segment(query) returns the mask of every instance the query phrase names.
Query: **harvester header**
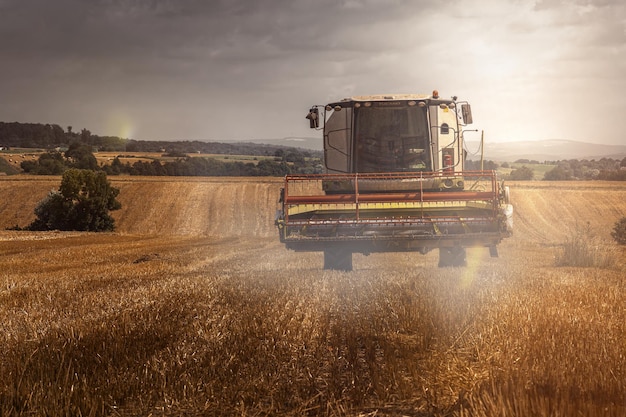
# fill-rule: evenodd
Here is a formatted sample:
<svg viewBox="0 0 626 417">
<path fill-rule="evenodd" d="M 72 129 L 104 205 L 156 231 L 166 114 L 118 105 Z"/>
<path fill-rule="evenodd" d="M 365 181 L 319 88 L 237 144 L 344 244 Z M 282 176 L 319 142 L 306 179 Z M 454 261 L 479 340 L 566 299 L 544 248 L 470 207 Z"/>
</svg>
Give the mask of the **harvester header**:
<svg viewBox="0 0 626 417">
<path fill-rule="evenodd" d="M 403 251 L 427 252 L 439 248 L 439 266 L 461 266 L 465 264 L 465 248 L 479 246 L 488 247 L 492 256 L 497 256 L 496 245 L 512 231 L 512 208 L 507 187 L 498 181 L 495 171 L 464 171 L 465 153 L 463 142 L 463 128 L 472 122 L 470 103 L 457 101 L 457 97 L 442 99 L 436 90 L 430 95 L 404 94 L 357 96 L 323 105 L 312 106 L 307 115 L 311 128 L 323 129 L 325 175 L 287 175 L 275 221 L 280 238 L 287 248 L 298 251 L 324 251 L 324 269 L 352 270 L 352 253 Z"/>
</svg>

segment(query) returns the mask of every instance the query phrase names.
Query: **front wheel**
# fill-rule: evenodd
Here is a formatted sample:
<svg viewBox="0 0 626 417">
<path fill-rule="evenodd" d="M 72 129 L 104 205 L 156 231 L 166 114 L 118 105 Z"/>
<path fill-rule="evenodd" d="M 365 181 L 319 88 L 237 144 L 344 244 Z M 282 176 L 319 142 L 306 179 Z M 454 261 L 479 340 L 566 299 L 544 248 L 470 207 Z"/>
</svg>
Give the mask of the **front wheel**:
<svg viewBox="0 0 626 417">
<path fill-rule="evenodd" d="M 353 271 L 352 258 L 352 252 L 344 248 L 332 248 L 324 250 L 324 269 L 326 270 Z"/>
<path fill-rule="evenodd" d="M 439 248 L 439 267 L 462 267 L 466 266 L 466 253 L 465 248 L 459 247 L 454 247 L 450 248 Z"/>
</svg>

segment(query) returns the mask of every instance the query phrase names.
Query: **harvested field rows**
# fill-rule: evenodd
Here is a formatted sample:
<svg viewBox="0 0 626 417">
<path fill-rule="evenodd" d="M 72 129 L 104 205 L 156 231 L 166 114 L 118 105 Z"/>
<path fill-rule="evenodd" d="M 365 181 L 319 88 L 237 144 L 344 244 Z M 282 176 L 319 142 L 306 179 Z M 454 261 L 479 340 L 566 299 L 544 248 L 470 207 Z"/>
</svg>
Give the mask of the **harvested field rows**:
<svg viewBox="0 0 626 417">
<path fill-rule="evenodd" d="M 158 235 L 252 237 L 269 237 L 275 235 L 273 221 L 282 180 L 274 178 L 197 178 L 175 179 L 165 177 L 111 177 L 112 184 L 120 190 L 122 209 L 113 213 L 119 233 Z M 537 243 L 560 243 L 577 223 L 588 224 L 603 237 L 608 238 L 612 226 L 624 213 L 626 198 L 626 186 L 620 183 L 594 182 L 520 182 L 511 184 L 513 201 L 515 208 L 514 217 L 516 234 L 519 240 Z M 7 197 L 0 201 L 0 227 L 4 229 L 16 225 L 24 226 L 34 219 L 33 208 L 51 190 L 57 188 L 61 179 L 57 177 L 23 177 L 0 178 L 0 193 Z"/>
<path fill-rule="evenodd" d="M 273 222 L 282 179 L 234 178 L 198 178 L 176 179 L 160 177 L 111 177 L 111 184 L 120 190 L 119 200 L 122 204 L 122 209 L 112 213 L 116 221 L 116 230 L 121 233 L 142 234 L 228 237 L 243 236 L 267 237 L 275 234 Z M 4 229 L 16 225 L 25 226 L 34 219 L 33 211 L 36 203 L 45 197 L 50 190 L 58 188 L 60 177 L 41 177 L 34 179 L 30 177 L 9 177 L 0 180 L 0 193 L 7 197 L 0 204 L 0 227 Z"/>
<path fill-rule="evenodd" d="M 548 415 L 626 416 L 626 250 L 613 244 L 607 234 L 615 221 L 626 215 L 626 185 L 601 183 L 512 183 L 516 234 L 500 246 L 500 258 L 490 258 L 486 250 L 469 250 L 467 268 L 437 268 L 437 253 L 354 255 L 355 272 L 323 272 L 321 254 L 288 252 L 279 245 L 272 223 L 281 180 L 250 178 L 177 179 L 112 177 L 124 209 L 114 213 L 118 228 L 116 233 L 30 232 L 0 231 L 0 352 L 0 415 L 388 415 L 443 416 Z M 36 204 L 60 179 L 0 177 L 0 223 L 3 227 L 28 224 Z M 554 261 L 564 241 L 580 222 L 588 226 L 598 245 L 615 259 L 610 268 L 556 267 Z"/>
<path fill-rule="evenodd" d="M 219 237 L 226 236 L 230 237 L 241 236 L 267 237 L 274 233 L 273 226 L 274 212 L 277 206 L 279 182 L 273 182 L 249 179 L 240 181 L 235 180 L 209 181 L 161 181 L 157 183 L 133 181 L 111 182 L 120 189 L 120 198 L 123 208 L 116 216 L 119 232 L 143 234 L 211 236 Z M 145 197 L 155 194 L 154 199 Z M 126 211 L 124 207 L 132 208 Z"/>
<path fill-rule="evenodd" d="M 610 239 L 610 232 L 615 222 L 625 215 L 626 191 L 626 186 L 620 183 L 598 182 L 567 183 L 543 182 L 519 182 L 511 185 L 512 191 L 512 198 L 515 208 L 514 218 L 516 234 L 522 240 L 537 243 L 550 243 L 561 242 L 577 224 L 582 225 L 589 223 L 592 229 L 604 238 Z"/>
</svg>

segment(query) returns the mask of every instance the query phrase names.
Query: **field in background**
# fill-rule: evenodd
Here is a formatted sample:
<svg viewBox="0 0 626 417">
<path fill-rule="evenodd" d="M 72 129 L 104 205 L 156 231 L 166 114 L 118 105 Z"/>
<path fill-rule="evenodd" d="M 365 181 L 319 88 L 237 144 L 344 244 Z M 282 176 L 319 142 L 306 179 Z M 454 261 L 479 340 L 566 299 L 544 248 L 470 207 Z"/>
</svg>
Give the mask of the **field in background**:
<svg viewBox="0 0 626 417">
<path fill-rule="evenodd" d="M 124 165 L 128 163 L 132 166 L 136 161 L 149 162 L 156 160 L 163 162 L 171 162 L 181 158 L 178 156 L 169 156 L 164 152 L 98 152 L 94 154 L 100 165 L 110 165 L 114 158 L 119 157 L 120 162 Z M 189 153 L 184 155 L 191 157 L 195 157 L 212 158 L 224 162 L 233 162 L 252 163 L 256 164 L 260 160 L 268 159 L 275 160 L 274 156 L 261 155 L 257 156 L 249 155 L 208 154 L 206 153 Z"/>
<path fill-rule="evenodd" d="M 119 231 L 105 234 L 62 232 L 37 233 L 8 231 L 4 228 L 31 222 L 36 203 L 61 182 L 59 177 L 0 177 L 0 352 L 0 414 L 97 415 L 175 415 L 179 414 L 238 415 L 402 415 L 435 416 L 552 415 L 620 416 L 626 414 L 626 251 L 611 243 L 610 227 L 626 213 L 626 184 L 594 182 L 523 182 L 510 184 L 515 208 L 515 235 L 500 246 L 500 259 L 488 258 L 488 250 L 469 250 L 467 268 L 437 269 L 437 254 L 377 254 L 354 257 L 354 273 L 322 271 L 322 254 L 289 252 L 279 245 L 272 223 L 281 179 L 225 178 L 109 177 L 119 190 L 123 209 L 113 213 Z M 610 269 L 555 267 L 555 261 L 564 241 L 582 225 L 589 228 L 591 240 L 616 259 Z"/>
<path fill-rule="evenodd" d="M 165 152 L 98 152 L 94 153 L 99 165 L 110 165 L 117 156 L 123 165 L 128 164 L 132 165 L 137 162 L 146 162 L 159 161 L 163 163 L 175 161 L 181 156 L 168 156 Z M 0 158 L 5 160 L 11 166 L 19 170 L 21 162 L 28 160 L 31 161 L 36 161 L 45 150 L 39 149 L 14 148 L 10 150 L 4 150 L 0 152 Z M 264 159 L 274 160 L 276 156 L 260 155 L 256 156 L 252 155 L 235 155 L 219 154 L 197 153 L 188 153 L 187 155 L 191 157 L 197 157 L 212 158 L 224 162 L 234 162 L 251 163 L 255 164 Z"/>
<path fill-rule="evenodd" d="M 545 174 L 550 171 L 556 167 L 556 165 L 547 164 L 525 163 L 510 163 L 510 167 L 508 168 L 499 167 L 497 171 L 502 176 L 510 174 L 513 170 L 521 168 L 525 166 L 533 171 L 534 176 L 533 180 L 539 181 L 543 179 Z"/>
</svg>

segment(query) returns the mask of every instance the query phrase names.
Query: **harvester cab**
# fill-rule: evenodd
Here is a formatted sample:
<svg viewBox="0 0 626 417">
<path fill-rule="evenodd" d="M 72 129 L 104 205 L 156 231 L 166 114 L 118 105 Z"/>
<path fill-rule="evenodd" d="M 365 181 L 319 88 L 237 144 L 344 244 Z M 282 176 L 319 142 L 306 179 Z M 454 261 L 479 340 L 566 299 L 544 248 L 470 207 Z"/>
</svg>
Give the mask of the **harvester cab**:
<svg viewBox="0 0 626 417">
<path fill-rule="evenodd" d="M 430 95 L 382 95 L 350 97 L 324 106 L 313 106 L 307 115 L 311 128 L 323 130 L 325 175 L 286 175 L 276 219 L 280 239 L 288 248 L 297 251 L 324 251 L 324 269 L 352 270 L 352 253 L 411 251 L 425 253 L 437 247 L 440 267 L 465 265 L 465 248 L 479 246 L 488 247 L 492 256 L 497 256 L 496 244 L 512 233 L 512 208 L 507 187 L 497 180 L 495 171 L 465 171 L 464 127 L 473 122 L 470 103 L 457 101 L 456 97 L 442 99 L 436 90 Z"/>
</svg>

